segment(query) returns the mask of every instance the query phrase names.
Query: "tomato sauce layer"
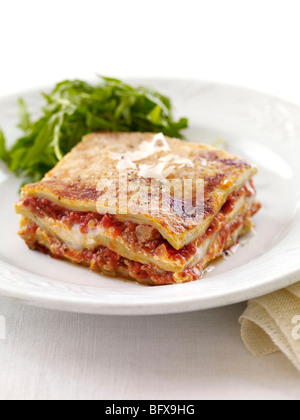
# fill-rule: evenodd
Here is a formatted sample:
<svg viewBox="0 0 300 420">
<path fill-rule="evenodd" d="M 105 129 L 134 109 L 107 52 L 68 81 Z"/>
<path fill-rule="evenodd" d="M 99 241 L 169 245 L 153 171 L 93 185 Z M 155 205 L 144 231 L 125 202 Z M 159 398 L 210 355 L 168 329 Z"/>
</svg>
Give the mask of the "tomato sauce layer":
<svg viewBox="0 0 300 420">
<path fill-rule="evenodd" d="M 102 226 L 114 239 L 121 238 L 134 251 L 152 255 L 162 258 L 173 260 L 187 260 L 195 255 L 197 251 L 197 246 L 208 237 L 212 236 L 226 225 L 226 216 L 232 212 L 237 201 L 242 195 L 251 196 L 255 195 L 253 184 L 248 187 L 244 187 L 230 195 L 219 213 L 212 222 L 206 233 L 195 241 L 185 246 L 179 250 L 175 250 L 161 235 L 155 228 L 145 225 L 139 225 L 129 221 L 121 222 L 113 215 L 107 214 L 103 215 L 92 212 L 87 212 L 73 211 L 58 205 L 45 198 L 28 197 L 23 199 L 22 204 L 35 214 L 40 218 L 48 217 L 54 220 L 58 220 L 66 227 L 70 229 L 75 225 L 79 226 L 80 232 L 86 234 L 97 227 Z"/>
<path fill-rule="evenodd" d="M 176 275 L 172 272 L 164 271 L 151 264 L 148 265 L 129 260 L 109 249 L 105 247 L 99 247 L 93 250 L 77 250 L 69 248 L 67 245 L 63 244 L 50 234 L 44 231 L 42 232 L 47 239 L 47 246 L 43 242 L 39 243 L 38 234 L 39 227 L 31 221 L 25 231 L 21 233 L 23 238 L 31 249 L 35 249 L 50 254 L 52 257 L 66 259 L 70 261 L 88 266 L 94 271 L 112 275 L 119 275 L 132 278 L 142 283 L 157 285 L 163 285 L 177 283 Z M 255 208 L 247 213 L 243 216 L 238 217 L 235 221 L 221 229 L 216 238 L 210 246 L 206 256 L 201 262 L 193 267 L 187 269 L 180 273 L 180 282 L 186 282 L 198 280 L 201 276 L 204 268 L 210 261 L 221 255 L 228 245 L 232 234 L 250 218 Z"/>
</svg>

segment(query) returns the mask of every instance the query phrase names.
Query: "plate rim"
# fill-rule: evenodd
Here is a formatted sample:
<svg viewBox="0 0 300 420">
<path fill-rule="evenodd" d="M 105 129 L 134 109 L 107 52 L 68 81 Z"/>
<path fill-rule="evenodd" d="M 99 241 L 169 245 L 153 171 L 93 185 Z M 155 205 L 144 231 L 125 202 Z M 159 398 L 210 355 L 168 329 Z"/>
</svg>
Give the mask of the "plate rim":
<svg viewBox="0 0 300 420">
<path fill-rule="evenodd" d="M 47 309 L 57 310 L 63 312 L 90 314 L 99 315 L 126 316 L 150 316 L 192 312 L 224 307 L 248 301 L 264 295 L 269 294 L 292 285 L 299 281 L 300 273 L 300 268 L 287 275 L 282 275 L 270 283 L 264 283 L 259 286 L 253 285 L 252 287 L 234 292 L 226 292 L 213 298 L 202 299 L 191 297 L 187 297 L 181 298 L 180 302 L 168 301 L 170 302 L 162 302 L 158 301 L 151 303 L 147 303 L 146 307 L 142 304 L 138 304 L 135 302 L 124 302 L 121 307 L 119 302 L 113 302 L 107 303 L 101 300 L 101 304 L 94 299 L 85 299 L 84 301 L 70 296 L 56 296 L 35 292 L 28 292 L 25 290 L 20 291 L 7 289 L 2 290 L 0 285 L 0 293 L 1 297 L 31 306 Z M 169 285 L 167 286 L 159 286 L 164 288 L 177 286 L 181 285 Z M 247 291 L 247 298 L 240 298 Z M 35 276 L 36 278 L 45 279 L 43 276 Z"/>
</svg>

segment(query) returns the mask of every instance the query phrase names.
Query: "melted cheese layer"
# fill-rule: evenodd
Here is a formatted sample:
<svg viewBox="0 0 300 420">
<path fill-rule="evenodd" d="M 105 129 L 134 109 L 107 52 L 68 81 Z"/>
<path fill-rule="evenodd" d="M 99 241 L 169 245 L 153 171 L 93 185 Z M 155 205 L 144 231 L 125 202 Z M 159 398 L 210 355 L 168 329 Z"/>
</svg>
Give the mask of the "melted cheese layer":
<svg viewBox="0 0 300 420">
<path fill-rule="evenodd" d="M 84 233 L 81 232 L 79 224 L 75 224 L 69 228 L 63 221 L 47 217 L 39 217 L 27 207 L 20 205 L 17 208 L 18 213 L 31 220 L 44 230 L 56 238 L 62 243 L 75 250 L 93 250 L 100 246 L 106 247 L 127 259 L 145 264 L 153 264 L 166 271 L 181 272 L 187 268 L 195 265 L 205 258 L 208 249 L 222 227 L 222 225 L 211 234 L 206 234 L 204 238 L 200 238 L 196 244 L 196 254 L 177 259 L 171 258 L 167 255 L 156 255 L 146 250 L 139 246 L 134 246 L 129 242 L 125 241 L 123 237 L 113 235 L 109 228 L 104 228 L 101 224 L 89 229 Z M 254 200 L 254 197 L 248 197 L 244 194 L 236 201 L 232 210 L 226 217 L 226 225 L 232 223 L 237 217 L 248 213 Z"/>
</svg>

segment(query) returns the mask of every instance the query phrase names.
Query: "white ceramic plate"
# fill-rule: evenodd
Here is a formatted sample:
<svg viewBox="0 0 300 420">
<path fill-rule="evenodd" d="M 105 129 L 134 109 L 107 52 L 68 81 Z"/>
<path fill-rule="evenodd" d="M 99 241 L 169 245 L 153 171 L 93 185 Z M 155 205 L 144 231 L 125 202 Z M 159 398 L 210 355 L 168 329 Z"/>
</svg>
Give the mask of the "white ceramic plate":
<svg viewBox="0 0 300 420">
<path fill-rule="evenodd" d="M 146 287 L 130 282 L 103 277 L 84 268 L 55 260 L 36 252 L 29 251 L 18 235 L 18 218 L 14 213 L 13 206 L 18 197 L 17 193 L 20 181 L 8 172 L 4 164 L 0 163 L 0 294 L 35 305 L 56 309 L 88 313 L 128 315 L 174 313 L 216 307 L 246 300 L 281 288 L 300 280 L 300 109 L 279 99 L 238 88 L 195 81 L 142 80 L 138 82 L 160 89 L 172 98 L 178 114 L 190 117 L 190 128 L 186 135 L 190 140 L 211 143 L 222 138 L 228 150 L 256 164 L 261 169 L 255 183 L 264 207 L 256 217 L 256 234 L 249 235 L 233 256 L 217 264 L 214 270 L 206 275 L 204 279 L 188 284 L 157 287 Z M 0 100 L 0 124 L 12 142 L 19 134 L 15 127 L 17 120 L 17 96 Z M 39 92 L 30 92 L 23 95 L 35 113 L 41 104 Z"/>
</svg>

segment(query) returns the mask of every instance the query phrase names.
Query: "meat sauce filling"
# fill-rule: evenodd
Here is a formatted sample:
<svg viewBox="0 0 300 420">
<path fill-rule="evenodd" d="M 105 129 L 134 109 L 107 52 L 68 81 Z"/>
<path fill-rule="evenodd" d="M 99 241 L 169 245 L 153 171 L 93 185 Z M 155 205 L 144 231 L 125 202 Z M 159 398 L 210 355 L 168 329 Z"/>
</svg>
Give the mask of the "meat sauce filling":
<svg viewBox="0 0 300 420">
<path fill-rule="evenodd" d="M 178 250 L 175 250 L 160 234 L 157 229 L 147 225 L 139 225 L 129 221 L 121 222 L 115 216 L 107 214 L 103 215 L 92 212 L 83 212 L 70 210 L 56 204 L 47 199 L 43 198 L 30 197 L 23 199 L 23 205 L 28 208 L 40 218 L 48 217 L 61 222 L 70 229 L 75 225 L 79 225 L 80 233 L 85 234 L 94 229 L 99 225 L 106 229 L 115 238 L 121 237 L 124 241 L 134 249 L 142 250 L 148 254 L 164 257 L 174 260 L 186 260 L 195 255 L 197 251 L 197 245 L 207 237 L 214 234 L 218 230 L 226 226 L 226 216 L 231 213 L 238 199 L 244 194 L 248 197 L 255 195 L 255 190 L 252 183 L 249 187 L 245 186 L 238 191 L 231 194 L 219 213 L 212 222 L 206 233 L 202 237 Z"/>
<path fill-rule="evenodd" d="M 71 249 L 46 232 L 50 246 L 45 247 L 39 243 L 36 235 L 38 227 L 35 223 L 31 222 L 27 227 L 26 231 L 21 234 L 31 249 L 35 248 L 56 258 L 61 258 L 68 259 L 74 262 L 88 266 L 94 271 L 98 271 L 106 273 L 125 274 L 132 278 L 141 282 L 150 282 L 156 285 L 171 284 L 175 283 L 174 272 L 163 271 L 150 264 L 148 265 L 126 259 L 120 255 L 105 247 L 100 247 L 94 250 L 80 250 Z M 234 231 L 244 224 L 248 218 L 252 216 L 252 210 L 249 213 L 237 218 L 233 223 L 229 225 L 218 234 L 216 239 L 211 245 L 205 259 L 194 267 L 186 269 L 181 275 L 183 281 L 194 281 L 199 279 L 206 263 L 220 255 L 226 250 L 226 245 Z"/>
</svg>

